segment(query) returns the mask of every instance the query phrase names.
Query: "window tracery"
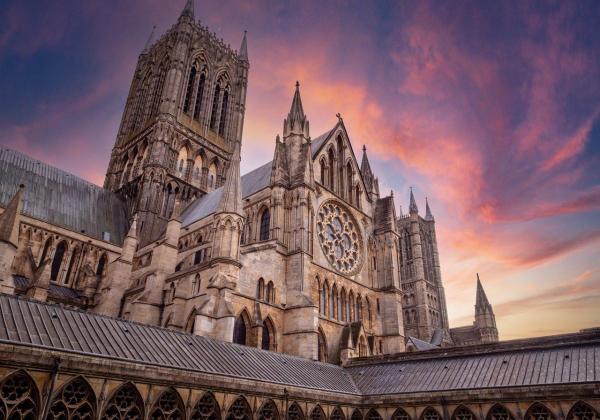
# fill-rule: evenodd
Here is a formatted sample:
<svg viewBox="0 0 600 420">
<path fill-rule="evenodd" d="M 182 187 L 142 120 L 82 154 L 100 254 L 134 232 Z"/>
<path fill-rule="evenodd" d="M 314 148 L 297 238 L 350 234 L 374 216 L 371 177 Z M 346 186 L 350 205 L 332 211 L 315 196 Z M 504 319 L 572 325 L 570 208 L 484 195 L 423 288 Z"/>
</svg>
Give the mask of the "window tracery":
<svg viewBox="0 0 600 420">
<path fill-rule="evenodd" d="M 310 420 L 326 420 L 326 417 L 322 409 L 318 404 L 317 406 L 315 406 L 311 412 L 310 416 Z"/>
<path fill-rule="evenodd" d="M 304 415 L 300 406 L 295 402 L 289 406 L 287 415 L 287 419 L 290 420 L 304 420 Z"/>
<path fill-rule="evenodd" d="M 333 411 L 330 416 L 330 420 L 345 420 L 345 417 L 342 411 L 339 407 L 336 407 Z"/>
<path fill-rule="evenodd" d="M 252 420 L 252 413 L 248 404 L 244 397 L 238 397 L 230 407 L 227 415 L 226 420 Z"/>
<path fill-rule="evenodd" d="M 258 420 L 278 420 L 279 416 L 277 408 L 275 404 L 272 400 L 267 400 L 262 406 L 258 415 Z"/>
<path fill-rule="evenodd" d="M 476 418 L 472 411 L 467 408 L 467 407 L 463 406 L 459 406 L 454 412 L 453 417 L 452 415 L 452 420 L 476 420 Z"/>
<path fill-rule="evenodd" d="M 168 389 L 163 393 L 153 406 L 150 417 L 153 420 L 183 420 L 185 417 L 185 409 L 181 400 L 176 391 L 172 389 Z"/>
<path fill-rule="evenodd" d="M 38 403 L 36 386 L 32 379 L 28 375 L 21 371 L 17 371 L 4 379 L 0 385 L 0 418 L 10 420 L 34 420 L 38 418 L 39 403 Z"/>
<path fill-rule="evenodd" d="M 429 408 L 426 408 L 421 417 L 422 420 L 441 420 L 441 417 L 437 411 L 431 407 L 427 407 Z"/>
<path fill-rule="evenodd" d="M 107 405 L 102 419 L 113 420 L 139 420 L 143 419 L 143 401 L 136 388 L 132 384 L 128 383 L 120 387 L 111 398 Z"/>
<path fill-rule="evenodd" d="M 534 403 L 528 410 L 525 416 L 525 420 L 554 420 L 554 416 L 547 407 L 539 403 Z"/>
<path fill-rule="evenodd" d="M 380 414 L 375 409 L 371 409 L 367 414 L 367 420 L 382 420 L 382 418 Z"/>
<path fill-rule="evenodd" d="M 95 411 L 96 405 L 94 392 L 86 381 L 81 378 L 76 378 L 66 384 L 55 397 L 50 407 L 46 420 L 91 420 L 95 418 Z"/>
<path fill-rule="evenodd" d="M 191 415 L 191 420 L 221 420 L 220 407 L 212 394 L 207 392 L 200 399 L 196 404 L 193 411 Z"/>
<path fill-rule="evenodd" d="M 361 411 L 357 409 L 352 413 L 351 420 L 363 420 L 363 416 Z"/>
<path fill-rule="evenodd" d="M 497 404 L 490 409 L 490 410 L 487 417 L 487 420 L 514 420 L 514 418 L 510 413 L 504 406 Z"/>
<path fill-rule="evenodd" d="M 393 414 L 391 420 L 410 420 L 410 416 L 408 414 L 404 409 L 400 408 L 398 408 Z"/>
<path fill-rule="evenodd" d="M 596 411 L 588 404 L 584 402 L 580 401 L 573 406 L 567 415 L 567 420 L 598 420 L 600 417 Z"/>
<path fill-rule="evenodd" d="M 362 259 L 362 242 L 359 230 L 355 221 L 348 211 L 335 201 L 328 201 L 322 205 L 318 212 L 317 229 L 322 250 L 330 264 L 341 273 L 350 275 L 355 273 L 360 267 Z"/>
</svg>

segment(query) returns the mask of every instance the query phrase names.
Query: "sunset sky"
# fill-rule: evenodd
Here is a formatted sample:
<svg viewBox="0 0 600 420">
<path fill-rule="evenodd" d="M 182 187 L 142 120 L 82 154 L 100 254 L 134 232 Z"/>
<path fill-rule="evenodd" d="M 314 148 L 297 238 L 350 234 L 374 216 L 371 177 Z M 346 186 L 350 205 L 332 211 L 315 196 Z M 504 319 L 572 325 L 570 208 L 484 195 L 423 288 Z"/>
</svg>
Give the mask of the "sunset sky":
<svg viewBox="0 0 600 420">
<path fill-rule="evenodd" d="M 341 112 L 356 152 L 366 143 L 372 167 L 380 180 L 382 195 L 393 189 L 397 208 L 408 209 L 408 188 L 412 186 L 423 214 L 427 195 L 435 218 L 451 327 L 472 323 L 477 271 L 496 313 L 501 339 L 546 335 L 600 326 L 600 30 L 600 7 L 597 1 L 542 2 L 392 1 L 241 2 L 196 0 L 195 16 L 237 50 L 247 28 L 250 74 L 242 153 L 243 173 L 271 159 L 276 136 L 289 109 L 296 79 L 300 81 L 302 98 L 313 138 L 332 127 Z M 160 36 L 176 21 L 185 0 L 76 0 L 38 1 L 5 0 L 0 8 L 0 143 L 101 185 L 137 59 L 154 24 Z"/>
</svg>

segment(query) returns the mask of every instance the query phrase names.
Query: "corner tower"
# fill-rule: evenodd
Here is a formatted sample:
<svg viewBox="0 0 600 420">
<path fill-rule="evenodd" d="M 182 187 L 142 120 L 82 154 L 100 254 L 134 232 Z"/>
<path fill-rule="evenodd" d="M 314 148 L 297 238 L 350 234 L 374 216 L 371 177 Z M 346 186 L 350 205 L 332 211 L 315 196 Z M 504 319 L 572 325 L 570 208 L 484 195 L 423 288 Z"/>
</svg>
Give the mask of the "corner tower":
<svg viewBox="0 0 600 420">
<path fill-rule="evenodd" d="M 142 247 L 162 234 L 171 215 L 176 200 L 180 200 L 183 207 L 192 200 L 223 185 L 236 142 L 241 142 L 243 126 L 249 65 L 246 34 L 245 33 L 238 53 L 195 20 L 194 0 L 187 0 L 177 22 L 153 44 L 151 38 L 139 56 L 105 179 L 105 187 L 122 195 L 127 202 L 130 214 L 138 213 L 138 238 Z"/>
</svg>

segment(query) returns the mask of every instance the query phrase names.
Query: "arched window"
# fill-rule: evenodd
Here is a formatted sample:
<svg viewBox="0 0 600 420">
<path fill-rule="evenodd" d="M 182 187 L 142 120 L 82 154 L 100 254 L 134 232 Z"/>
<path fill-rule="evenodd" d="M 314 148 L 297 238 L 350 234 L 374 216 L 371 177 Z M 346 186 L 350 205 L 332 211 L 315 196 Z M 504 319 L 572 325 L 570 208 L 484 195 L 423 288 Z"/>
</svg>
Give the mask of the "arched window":
<svg viewBox="0 0 600 420">
<path fill-rule="evenodd" d="M 192 175 L 192 183 L 196 186 L 200 186 L 202 177 L 202 174 L 203 160 L 201 155 L 197 155 L 194 161 L 194 165 Z"/>
<path fill-rule="evenodd" d="M 356 301 L 356 310 L 355 308 L 356 320 L 358 321 L 362 321 L 363 316 L 362 311 L 362 299 L 361 295 L 358 295 Z"/>
<path fill-rule="evenodd" d="M 220 115 L 219 131 L 218 129 L 219 135 L 224 136 L 227 115 L 228 105 L 228 100 L 229 94 L 228 90 L 223 91 L 223 96 Z"/>
<path fill-rule="evenodd" d="M 202 104 L 203 97 L 204 93 L 204 89 L 205 85 L 206 77 L 204 73 L 200 74 L 200 78 L 195 101 L 193 117 L 195 120 L 199 121 Z"/>
<path fill-rule="evenodd" d="M 534 403 L 527 411 L 524 417 L 525 420 L 554 420 L 554 416 L 546 406 L 540 403 Z"/>
<path fill-rule="evenodd" d="M 327 177 L 326 174 L 326 163 L 324 158 L 323 157 L 320 161 L 320 181 L 322 185 L 325 185 Z"/>
<path fill-rule="evenodd" d="M 258 416 L 258 420 L 278 420 L 279 416 L 277 408 L 274 402 L 270 400 L 265 401 L 259 411 Z"/>
<path fill-rule="evenodd" d="M 366 416 L 366 420 L 382 420 L 382 418 L 381 416 L 376 409 L 370 409 Z"/>
<path fill-rule="evenodd" d="M 189 74 L 184 103 L 183 108 L 184 113 L 189 113 L 191 105 L 192 98 L 196 75 L 197 71 L 195 66 L 192 66 Z"/>
<path fill-rule="evenodd" d="M 47 418 L 52 419 L 76 420 L 85 419 L 95 419 L 96 401 L 94 392 L 88 383 L 79 376 L 67 383 L 58 393 L 54 398 L 50 407 Z"/>
<path fill-rule="evenodd" d="M 48 252 L 52 242 L 52 238 L 48 238 L 45 243 L 39 262 L 40 266 L 43 263 L 46 258 L 48 254 Z"/>
<path fill-rule="evenodd" d="M 567 420 L 599 420 L 600 416 L 596 410 L 591 406 L 583 401 L 579 401 L 573 406 L 567 415 Z"/>
<path fill-rule="evenodd" d="M 337 289 L 337 285 L 334 284 L 332 288 L 332 292 L 330 298 L 329 317 L 335 319 L 336 315 L 336 306 L 338 295 Z"/>
<path fill-rule="evenodd" d="M 237 318 L 234 325 L 234 331 L 233 342 L 237 344 L 246 345 L 247 343 L 247 326 L 245 318 L 244 313 L 241 313 Z"/>
<path fill-rule="evenodd" d="M 0 384 L 0 418 L 12 420 L 33 420 L 38 418 L 40 409 L 38 391 L 35 383 L 29 375 L 22 371 L 17 371 L 4 378 Z"/>
<path fill-rule="evenodd" d="M 350 162 L 348 162 L 346 166 L 346 175 L 347 179 L 346 183 L 347 193 L 347 201 L 352 204 L 353 202 L 353 173 L 352 166 Z"/>
<path fill-rule="evenodd" d="M 318 279 L 317 279 L 319 291 L 319 314 L 324 316 L 325 312 L 326 302 L 325 303 L 326 297 L 324 286 L 324 283 L 322 286 L 320 283 Z"/>
<path fill-rule="evenodd" d="M 359 341 L 359 357 L 364 357 L 368 356 L 368 350 L 366 340 L 364 336 L 360 336 Z"/>
<path fill-rule="evenodd" d="M 212 162 L 208 169 L 207 188 L 208 191 L 212 191 L 216 186 L 217 170 L 216 163 Z"/>
<path fill-rule="evenodd" d="M 355 187 L 355 191 L 354 198 L 356 207 L 361 208 L 361 193 L 359 185 L 357 184 Z"/>
<path fill-rule="evenodd" d="M 102 418 L 117 419 L 144 419 L 144 402 L 134 385 L 127 383 L 118 388 L 108 402 Z"/>
<path fill-rule="evenodd" d="M 265 209 L 262 213 L 261 215 L 260 222 L 260 230 L 259 239 L 262 241 L 268 240 L 270 236 L 270 213 L 269 209 Z"/>
<path fill-rule="evenodd" d="M 221 414 L 219 406 L 217 402 L 212 393 L 206 392 L 200 399 L 196 404 L 192 413 L 191 418 L 193 420 L 221 420 Z"/>
<path fill-rule="evenodd" d="M 349 295 L 348 314 L 348 318 L 349 322 L 353 322 L 356 321 L 355 308 L 356 303 L 353 291 L 350 291 Z"/>
<path fill-rule="evenodd" d="M 363 420 L 363 416 L 361 411 L 357 409 L 355 409 L 352 414 L 351 419 L 352 420 Z"/>
<path fill-rule="evenodd" d="M 259 278 L 257 288 L 257 299 L 262 300 L 264 300 L 264 280 L 261 276 L 261 278 Z"/>
<path fill-rule="evenodd" d="M 441 417 L 437 411 L 431 407 L 427 407 L 421 416 L 421 420 L 441 420 Z"/>
<path fill-rule="evenodd" d="M 153 419 L 177 420 L 185 418 L 185 407 L 178 393 L 174 389 L 170 388 L 163 392 L 159 398 L 155 403 L 150 413 L 150 418 Z"/>
<path fill-rule="evenodd" d="M 461 405 L 462 406 L 457 407 L 454 412 L 452 416 L 452 420 L 477 420 L 477 418 L 473 413 L 471 410 L 466 407 Z"/>
<path fill-rule="evenodd" d="M 274 325 L 270 318 L 267 318 L 263 323 L 261 344 L 261 348 L 264 350 L 276 351 L 276 341 L 275 343 L 276 338 Z"/>
<path fill-rule="evenodd" d="M 316 405 L 311 412 L 310 416 L 310 420 L 326 420 L 327 418 L 324 413 L 320 405 Z"/>
<path fill-rule="evenodd" d="M 335 161 L 335 156 L 333 151 L 333 147 L 328 150 L 328 154 L 329 164 L 328 171 L 329 179 L 328 186 L 332 191 L 335 189 L 334 186 Z"/>
<path fill-rule="evenodd" d="M 338 407 L 336 407 L 333 411 L 330 416 L 330 420 L 345 420 L 345 416 L 342 410 Z"/>
<path fill-rule="evenodd" d="M 510 412 L 503 406 L 499 404 L 495 404 L 489 411 L 486 418 L 488 420 L 514 420 L 514 418 Z"/>
<path fill-rule="evenodd" d="M 274 286 L 272 281 L 269 281 L 268 285 L 267 283 L 265 299 L 268 303 L 274 303 L 275 297 Z"/>
<path fill-rule="evenodd" d="M 342 288 L 341 295 L 340 293 L 341 307 L 341 320 L 345 322 L 349 321 L 348 320 L 347 311 L 347 297 L 345 288 Z"/>
<path fill-rule="evenodd" d="M 233 403 L 229 409 L 226 420 L 252 420 L 252 412 L 248 403 L 244 397 L 240 396 Z"/>
<path fill-rule="evenodd" d="M 179 152 L 178 159 L 178 164 L 177 169 L 179 178 L 180 177 L 184 177 L 185 175 L 187 164 L 187 157 L 188 155 L 187 150 L 184 146 Z"/>
<path fill-rule="evenodd" d="M 321 362 L 327 362 L 327 346 L 325 338 L 323 331 L 319 328 L 318 333 L 318 360 Z"/>
<path fill-rule="evenodd" d="M 107 257 L 105 253 L 103 253 L 100 258 L 98 262 L 96 273 L 97 276 L 102 276 L 104 273 L 104 269 L 107 261 Z"/>
<path fill-rule="evenodd" d="M 410 420 L 410 416 L 408 414 L 404 409 L 400 408 L 398 408 L 393 414 L 391 420 Z"/>
<path fill-rule="evenodd" d="M 289 406 L 288 411 L 287 419 L 290 420 L 304 420 L 304 415 L 302 410 L 299 405 L 295 402 Z"/>
<path fill-rule="evenodd" d="M 67 245 L 65 241 L 59 243 L 56 249 L 53 260 L 51 266 L 51 281 L 57 281 L 62 263 L 64 255 L 67 249 Z"/>
<path fill-rule="evenodd" d="M 211 112 L 210 127 L 214 132 L 216 130 L 217 116 L 218 111 L 219 107 L 219 103 L 221 90 L 221 87 L 217 84 L 214 91 L 212 108 Z"/>
<path fill-rule="evenodd" d="M 322 292 L 323 296 L 323 316 L 327 316 L 328 312 L 329 298 L 330 295 L 329 290 L 329 286 L 327 280 L 325 280 L 323 284 Z"/>
</svg>

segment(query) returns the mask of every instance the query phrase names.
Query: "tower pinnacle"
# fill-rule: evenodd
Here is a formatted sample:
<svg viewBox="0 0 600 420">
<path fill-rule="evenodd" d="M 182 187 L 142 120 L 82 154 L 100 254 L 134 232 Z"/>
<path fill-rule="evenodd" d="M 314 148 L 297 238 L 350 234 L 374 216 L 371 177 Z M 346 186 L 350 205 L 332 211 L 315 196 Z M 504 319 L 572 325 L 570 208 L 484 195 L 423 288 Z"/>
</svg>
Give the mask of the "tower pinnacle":
<svg viewBox="0 0 600 420">
<path fill-rule="evenodd" d="M 149 49 L 153 42 L 154 38 L 154 34 L 156 29 L 156 25 L 155 24 L 152 28 L 151 32 L 146 42 L 143 51 L 142 49 L 142 54 L 147 53 Z"/>
<path fill-rule="evenodd" d="M 247 32 L 245 29 L 241 45 L 239 52 L 239 56 L 241 60 L 248 61 L 247 42 Z"/>
<path fill-rule="evenodd" d="M 479 274 L 477 272 L 477 284 L 476 307 L 476 311 L 484 311 L 488 309 L 492 312 L 492 309 L 487 297 L 480 280 Z"/>
<path fill-rule="evenodd" d="M 225 183 L 223 187 L 223 192 L 217 209 L 217 213 L 234 213 L 243 217 L 244 215 L 242 201 L 241 181 L 240 172 L 240 142 L 235 142 L 233 155 L 232 156 Z"/>
<path fill-rule="evenodd" d="M 426 213 L 425 220 L 429 221 L 433 221 L 434 219 L 429 206 L 428 199 L 426 196 Z"/>
<path fill-rule="evenodd" d="M 303 134 L 307 139 L 309 136 L 308 121 L 303 109 L 299 88 L 300 84 L 297 80 L 295 86 L 295 91 L 288 117 L 284 120 L 284 138 L 293 132 L 299 134 Z"/>
<path fill-rule="evenodd" d="M 410 214 L 418 214 L 418 209 L 413 193 L 412 186 L 410 189 L 410 201 L 409 210 Z"/>
<path fill-rule="evenodd" d="M 194 0 L 187 0 L 184 8 L 181 14 L 181 16 L 188 16 L 194 19 Z"/>
</svg>

